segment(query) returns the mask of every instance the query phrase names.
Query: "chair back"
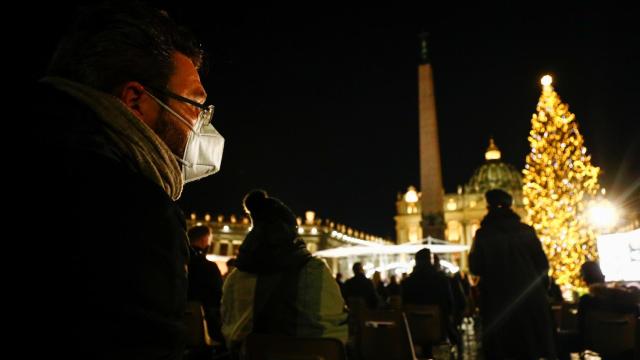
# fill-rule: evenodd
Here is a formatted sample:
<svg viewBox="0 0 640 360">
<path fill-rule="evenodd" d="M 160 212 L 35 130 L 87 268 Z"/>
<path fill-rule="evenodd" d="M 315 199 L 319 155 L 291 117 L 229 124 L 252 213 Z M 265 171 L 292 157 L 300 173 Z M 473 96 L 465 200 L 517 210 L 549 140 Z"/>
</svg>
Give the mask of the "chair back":
<svg viewBox="0 0 640 360">
<path fill-rule="evenodd" d="M 188 301 L 184 316 L 184 322 L 186 329 L 186 348 L 189 349 L 213 346 L 213 342 L 209 335 L 204 315 L 204 311 L 201 302 L 197 301 Z"/>
<path fill-rule="evenodd" d="M 563 302 L 561 308 L 559 328 L 561 331 L 570 332 L 578 332 L 578 303 L 573 303 Z"/>
<path fill-rule="evenodd" d="M 418 344 L 422 346 L 427 345 L 435 345 L 443 342 L 447 340 L 446 325 L 443 320 L 439 305 L 405 305 L 404 308 L 414 344 Z"/>
<path fill-rule="evenodd" d="M 396 310 L 401 311 L 402 309 L 402 297 L 399 295 L 392 295 L 394 296 L 389 296 L 388 302 L 391 310 Z"/>
<path fill-rule="evenodd" d="M 367 310 L 368 312 L 368 307 L 363 298 L 359 297 L 350 297 L 346 300 L 348 311 L 348 329 L 350 337 L 354 337 L 358 335 L 362 316 Z"/>
<path fill-rule="evenodd" d="M 584 345 L 586 349 L 594 351 L 605 357 L 618 357 L 624 354 L 632 354 L 635 352 L 636 357 L 640 355 L 638 352 L 638 342 L 639 334 L 638 315 L 630 312 L 626 313 L 614 312 L 596 309 L 586 309 L 584 316 Z"/>
<path fill-rule="evenodd" d="M 359 359 L 364 360 L 412 360 L 416 359 L 410 332 L 404 313 L 397 311 L 365 311 L 362 315 L 359 326 L 359 333 L 355 336 L 356 351 Z"/>
<path fill-rule="evenodd" d="M 332 338 L 314 338 L 285 336 L 281 335 L 258 334 L 252 333 L 247 337 L 243 343 L 240 355 L 240 359 L 245 360 L 346 360 L 346 353 L 344 345 L 340 340 Z"/>
</svg>

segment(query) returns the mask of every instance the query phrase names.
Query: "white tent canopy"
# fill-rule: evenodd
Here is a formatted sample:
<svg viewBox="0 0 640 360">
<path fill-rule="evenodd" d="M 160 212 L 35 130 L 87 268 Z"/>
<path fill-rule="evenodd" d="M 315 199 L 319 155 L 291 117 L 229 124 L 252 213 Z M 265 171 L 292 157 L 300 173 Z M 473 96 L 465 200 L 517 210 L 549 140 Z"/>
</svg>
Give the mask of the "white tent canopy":
<svg viewBox="0 0 640 360">
<path fill-rule="evenodd" d="M 469 246 L 465 245 L 449 244 L 434 244 L 412 243 L 397 245 L 381 245 L 381 244 L 369 246 L 351 246 L 341 247 L 318 251 L 313 254 L 316 256 L 326 258 L 336 258 L 354 256 L 383 255 L 408 254 L 414 254 L 424 248 L 430 249 L 432 253 L 438 254 L 463 252 L 469 250 Z"/>
</svg>

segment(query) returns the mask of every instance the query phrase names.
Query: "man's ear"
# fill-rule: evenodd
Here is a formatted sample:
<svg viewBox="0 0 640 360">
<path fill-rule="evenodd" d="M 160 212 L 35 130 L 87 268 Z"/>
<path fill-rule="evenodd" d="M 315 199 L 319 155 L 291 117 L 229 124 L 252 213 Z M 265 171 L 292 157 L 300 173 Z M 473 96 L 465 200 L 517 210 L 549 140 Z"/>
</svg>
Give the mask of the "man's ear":
<svg viewBox="0 0 640 360">
<path fill-rule="evenodd" d="M 139 82 L 131 81 L 123 85 L 118 92 L 119 98 L 137 117 L 153 129 L 159 113 L 158 105 L 155 102 L 146 92 L 143 86 Z"/>
</svg>

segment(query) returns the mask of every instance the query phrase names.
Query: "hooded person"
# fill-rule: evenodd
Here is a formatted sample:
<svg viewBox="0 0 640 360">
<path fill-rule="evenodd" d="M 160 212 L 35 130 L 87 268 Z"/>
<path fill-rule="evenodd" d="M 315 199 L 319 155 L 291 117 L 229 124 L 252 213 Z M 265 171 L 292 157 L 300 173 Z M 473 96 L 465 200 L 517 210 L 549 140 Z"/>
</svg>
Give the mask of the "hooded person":
<svg viewBox="0 0 640 360">
<path fill-rule="evenodd" d="M 480 311 L 483 322 L 483 349 L 486 358 L 493 359 L 516 358 L 521 359 L 555 358 L 555 349 L 553 337 L 553 327 L 550 314 L 545 282 L 549 265 L 541 243 L 532 227 L 520 222 L 519 216 L 511 210 L 512 197 L 503 190 L 495 189 L 485 193 L 488 206 L 488 214 L 483 219 L 475 237 L 469 256 L 469 268 L 472 273 L 480 277 Z"/>
<path fill-rule="evenodd" d="M 348 334 L 344 304 L 339 288 L 325 262 L 309 253 L 304 242 L 298 237 L 296 217 L 290 209 L 278 199 L 269 196 L 263 190 L 253 190 L 245 196 L 243 203 L 246 212 L 250 215 L 252 227 L 240 248 L 236 261 L 236 269 L 230 273 L 224 284 L 222 303 L 222 332 L 231 351 L 236 351 L 246 336 L 251 333 L 275 334 L 304 337 L 331 337 L 346 342 Z"/>
</svg>

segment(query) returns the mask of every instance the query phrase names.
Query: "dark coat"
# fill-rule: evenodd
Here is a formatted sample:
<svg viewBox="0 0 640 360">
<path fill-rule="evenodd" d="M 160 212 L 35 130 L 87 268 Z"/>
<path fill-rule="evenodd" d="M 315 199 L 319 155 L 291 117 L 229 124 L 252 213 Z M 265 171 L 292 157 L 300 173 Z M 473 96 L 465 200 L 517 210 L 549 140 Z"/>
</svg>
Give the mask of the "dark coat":
<svg viewBox="0 0 640 360">
<path fill-rule="evenodd" d="M 449 281 L 445 274 L 436 270 L 433 266 L 423 265 L 420 266 L 416 265 L 412 272 L 402 283 L 402 293 L 403 303 L 407 304 L 424 305 L 439 305 L 443 315 L 448 318 L 451 314 L 453 303 L 453 297 Z"/>
<path fill-rule="evenodd" d="M 548 261 L 533 228 L 520 222 L 518 216 L 509 209 L 500 208 L 491 211 L 483 220 L 480 228 L 477 232 L 469 257 L 470 271 L 480 277 L 480 309 L 483 322 L 483 347 L 488 358 L 497 359 L 508 357 L 525 358 L 554 357 L 553 330 L 549 305 L 546 294 L 545 282 L 548 269 Z"/>
<path fill-rule="evenodd" d="M 188 277 L 189 282 L 188 293 L 188 299 L 202 302 L 207 322 L 209 335 L 217 341 L 224 342 L 220 329 L 221 324 L 220 311 L 220 306 L 222 294 L 222 275 L 217 265 L 206 258 L 206 252 L 202 250 L 191 247 Z"/>
<path fill-rule="evenodd" d="M 349 301 L 349 298 L 362 298 L 370 309 L 374 309 L 378 307 L 378 297 L 373 283 L 370 279 L 366 278 L 364 274 L 357 274 L 345 282 L 343 288 L 343 296 L 346 301 Z"/>
<path fill-rule="evenodd" d="M 126 155 L 109 141 L 95 112 L 67 95 L 40 84 L 34 93 L 39 105 L 30 110 L 29 127 L 37 140 L 28 145 L 41 161 L 25 177 L 33 183 L 29 196 L 33 208 L 42 213 L 37 240 L 37 260 L 30 267 L 38 275 L 30 280 L 34 291 L 39 294 L 38 321 L 41 331 L 37 334 L 38 344 L 50 356 L 58 356 L 69 359 L 176 359 L 181 358 L 184 345 L 183 319 L 187 296 L 188 241 L 184 214 L 163 189 L 136 171 Z"/>
</svg>

